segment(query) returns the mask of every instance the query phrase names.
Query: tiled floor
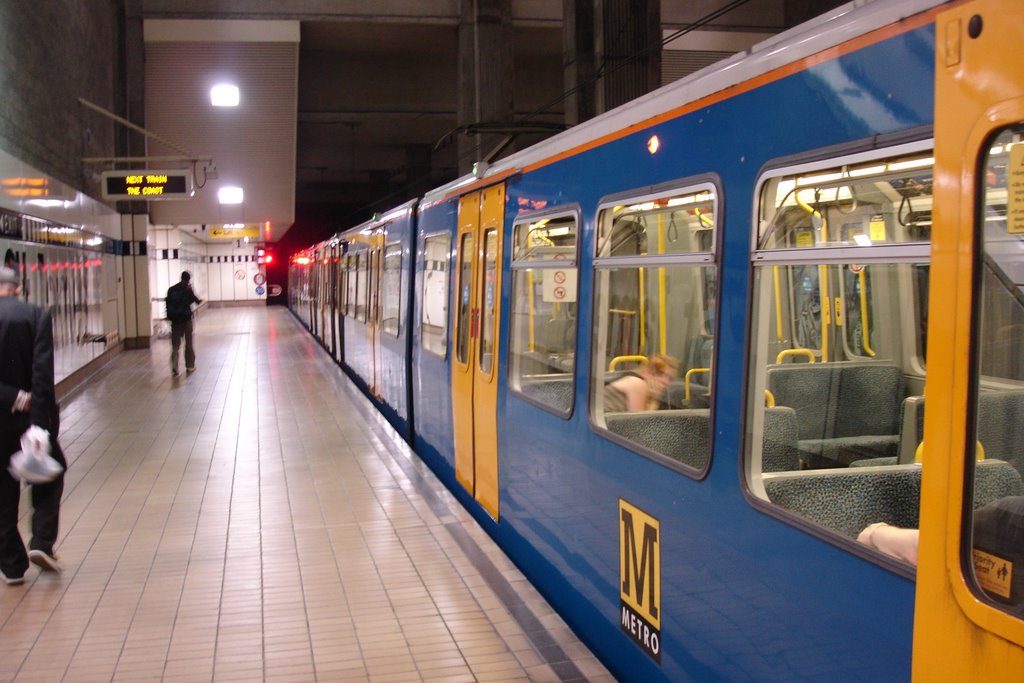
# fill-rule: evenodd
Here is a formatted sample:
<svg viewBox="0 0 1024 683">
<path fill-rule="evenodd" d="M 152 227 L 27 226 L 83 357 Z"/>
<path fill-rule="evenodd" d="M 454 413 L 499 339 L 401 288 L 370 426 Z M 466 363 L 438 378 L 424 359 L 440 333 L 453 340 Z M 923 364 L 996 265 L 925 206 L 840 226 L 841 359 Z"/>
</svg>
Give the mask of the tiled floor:
<svg viewBox="0 0 1024 683">
<path fill-rule="evenodd" d="M 0 681 L 405 681 L 614 680 L 450 495 L 367 408 L 336 368 L 284 309 L 255 307 L 207 310 L 197 323 L 197 373 L 172 380 L 167 361 L 168 341 L 155 339 L 152 350 L 123 352 L 87 388 L 64 401 L 62 441 L 69 460 L 58 553 L 66 569 L 59 579 L 30 569 L 24 586 L 0 586 Z"/>
</svg>

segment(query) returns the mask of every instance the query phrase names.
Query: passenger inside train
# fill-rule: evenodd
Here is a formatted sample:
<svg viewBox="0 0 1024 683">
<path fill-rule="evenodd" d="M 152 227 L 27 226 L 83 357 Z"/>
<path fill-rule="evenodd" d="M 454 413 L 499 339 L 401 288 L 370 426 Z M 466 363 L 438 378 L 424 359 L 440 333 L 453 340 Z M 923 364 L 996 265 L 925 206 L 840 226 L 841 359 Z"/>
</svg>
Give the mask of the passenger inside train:
<svg viewBox="0 0 1024 683">
<path fill-rule="evenodd" d="M 661 408 L 668 387 L 678 375 L 679 362 L 666 354 L 654 354 L 647 363 L 641 366 L 635 371 L 629 371 L 606 384 L 604 390 L 604 405 L 606 411 L 617 412 L 636 412 L 644 410 L 656 410 Z"/>
<path fill-rule="evenodd" d="M 980 584 L 991 598 L 1004 604 L 1024 606 L 1024 496 L 1007 496 L 986 504 L 974 512 L 973 527 L 973 548 L 975 572 Z M 858 542 L 913 565 L 917 565 L 919 532 L 917 528 L 901 528 L 878 521 L 866 527 L 857 537 Z"/>
</svg>

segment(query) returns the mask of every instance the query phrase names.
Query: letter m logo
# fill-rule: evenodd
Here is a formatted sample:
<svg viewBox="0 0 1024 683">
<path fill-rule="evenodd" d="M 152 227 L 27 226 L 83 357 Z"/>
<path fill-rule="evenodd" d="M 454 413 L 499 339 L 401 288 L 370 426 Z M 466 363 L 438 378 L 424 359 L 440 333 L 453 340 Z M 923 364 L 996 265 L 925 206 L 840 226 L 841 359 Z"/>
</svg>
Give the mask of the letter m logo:
<svg viewBox="0 0 1024 683">
<path fill-rule="evenodd" d="M 619 499 L 620 541 L 620 600 L 648 622 L 655 629 L 660 629 L 660 522 L 623 499 Z"/>
</svg>

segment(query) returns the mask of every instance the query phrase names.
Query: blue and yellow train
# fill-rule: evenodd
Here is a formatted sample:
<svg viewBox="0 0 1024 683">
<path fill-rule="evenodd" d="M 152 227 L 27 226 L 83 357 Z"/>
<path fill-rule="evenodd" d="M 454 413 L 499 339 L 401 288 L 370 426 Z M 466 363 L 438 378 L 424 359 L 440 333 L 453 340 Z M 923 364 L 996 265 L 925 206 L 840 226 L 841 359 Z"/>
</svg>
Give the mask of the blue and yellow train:
<svg viewBox="0 0 1024 683">
<path fill-rule="evenodd" d="M 292 309 L 612 671 L 624 680 L 1007 680 L 1024 674 L 1024 182 L 1024 10 L 1016 0 L 881 0 L 854 3 L 446 186 L 294 256 L 289 283 Z M 624 379 L 646 395 L 639 408 L 625 398 Z"/>
</svg>

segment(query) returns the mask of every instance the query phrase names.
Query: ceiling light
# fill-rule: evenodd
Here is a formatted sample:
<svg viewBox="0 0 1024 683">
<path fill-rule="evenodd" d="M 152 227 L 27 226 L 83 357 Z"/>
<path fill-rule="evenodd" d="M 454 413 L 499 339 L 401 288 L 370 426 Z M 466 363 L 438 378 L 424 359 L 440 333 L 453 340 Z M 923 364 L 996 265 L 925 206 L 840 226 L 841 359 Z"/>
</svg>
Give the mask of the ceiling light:
<svg viewBox="0 0 1024 683">
<path fill-rule="evenodd" d="M 239 187 L 227 186 L 219 189 L 218 194 L 218 199 L 221 204 L 241 204 L 243 201 L 243 189 Z"/>
<path fill-rule="evenodd" d="M 231 107 L 238 106 L 239 102 L 239 90 L 237 86 L 226 84 L 219 84 L 211 88 L 210 94 L 212 105 L 219 107 Z"/>
</svg>

